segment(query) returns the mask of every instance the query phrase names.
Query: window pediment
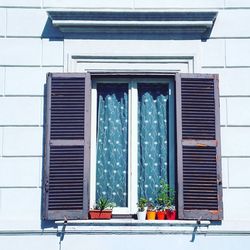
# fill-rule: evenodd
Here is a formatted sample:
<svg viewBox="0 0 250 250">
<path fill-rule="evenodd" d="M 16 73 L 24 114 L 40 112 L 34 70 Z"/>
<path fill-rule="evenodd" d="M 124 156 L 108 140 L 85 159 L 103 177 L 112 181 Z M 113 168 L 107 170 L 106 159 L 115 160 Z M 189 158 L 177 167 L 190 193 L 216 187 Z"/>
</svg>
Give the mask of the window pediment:
<svg viewBox="0 0 250 250">
<path fill-rule="evenodd" d="M 169 39 L 173 38 L 186 39 L 199 39 L 204 40 L 208 39 L 212 30 L 217 14 L 215 11 L 203 12 L 184 12 L 162 11 L 149 12 L 141 11 L 97 11 L 53 10 L 47 12 L 52 21 L 53 26 L 58 28 L 64 34 L 103 34 L 109 36 L 113 34 L 123 34 L 152 35 L 150 36 L 159 35 L 163 35 L 162 39 Z"/>
</svg>

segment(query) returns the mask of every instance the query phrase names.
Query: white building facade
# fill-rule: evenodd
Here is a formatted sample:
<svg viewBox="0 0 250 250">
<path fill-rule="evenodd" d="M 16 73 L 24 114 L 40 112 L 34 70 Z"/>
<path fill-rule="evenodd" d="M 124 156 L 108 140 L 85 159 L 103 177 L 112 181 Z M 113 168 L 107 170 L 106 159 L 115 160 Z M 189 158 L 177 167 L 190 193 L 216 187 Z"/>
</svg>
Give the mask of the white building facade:
<svg viewBox="0 0 250 250">
<path fill-rule="evenodd" d="M 169 1 L 155 0 L 111 0 L 95 1 L 75 0 L 70 1 L 42 0 L 0 0 L 0 162 L 0 244 L 3 249 L 66 249 L 132 249 L 144 249 L 163 246 L 176 249 L 215 249 L 219 246 L 228 249 L 248 249 L 250 242 L 250 148 L 247 143 L 250 138 L 250 117 L 248 109 L 250 102 L 249 76 L 250 72 L 250 2 L 246 0 L 217 0 L 195 1 L 173 0 Z M 219 74 L 220 124 L 223 201 L 223 219 L 220 224 L 207 220 L 177 220 L 173 222 L 140 222 L 132 219 L 119 219 L 97 223 L 90 221 L 69 221 L 65 224 L 63 220 L 49 221 L 43 219 L 43 183 L 45 162 L 44 157 L 46 134 L 44 127 L 46 114 L 46 76 L 48 72 L 64 73 L 109 72 L 153 72 L 172 74 L 180 73 Z M 177 19 L 155 24 L 153 18 L 147 20 L 149 29 L 143 33 L 143 24 L 137 19 L 138 31 L 119 34 L 116 27 L 126 26 L 129 30 L 133 29 L 133 25 L 126 23 L 126 13 L 154 13 L 151 15 L 177 13 Z M 94 22 L 86 24 L 86 18 L 74 19 L 74 12 L 87 13 L 125 13 L 123 21 L 115 21 L 107 28 L 103 25 L 100 32 Z M 90 166 L 95 165 L 95 150 L 92 145 L 90 159 Z M 90 206 L 95 202 L 95 189 L 90 189 Z M 201 13 L 199 30 L 193 18 Z M 95 91 L 92 91 L 92 112 L 95 105 Z M 162 26 L 170 32 L 154 32 L 154 28 L 160 30 Z M 134 211 L 137 198 L 131 196 L 134 201 L 130 211 Z M 90 184 L 95 181 L 93 173 L 90 177 Z M 207 13 L 213 13 L 213 17 L 208 17 Z M 108 21 L 103 18 L 100 22 Z M 106 32 L 101 31 L 106 28 Z"/>
</svg>

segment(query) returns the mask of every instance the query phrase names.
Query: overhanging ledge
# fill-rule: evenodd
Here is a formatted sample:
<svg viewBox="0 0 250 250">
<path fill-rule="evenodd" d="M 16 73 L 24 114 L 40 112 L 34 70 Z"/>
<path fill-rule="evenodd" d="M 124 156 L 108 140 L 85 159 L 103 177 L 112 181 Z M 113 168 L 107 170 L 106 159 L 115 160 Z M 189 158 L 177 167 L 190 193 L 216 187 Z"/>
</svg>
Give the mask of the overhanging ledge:
<svg viewBox="0 0 250 250">
<path fill-rule="evenodd" d="M 53 26 L 57 27 L 62 33 L 81 33 L 81 34 L 85 33 L 120 34 L 129 34 L 133 33 L 138 34 L 161 34 L 187 36 L 202 39 L 208 39 L 215 21 L 217 14 L 215 11 L 203 12 L 183 12 L 161 11 L 150 12 L 142 11 L 97 11 L 53 10 L 47 12 L 52 21 Z"/>
<path fill-rule="evenodd" d="M 191 221 L 187 221 L 175 220 L 172 221 L 168 220 L 156 220 L 148 221 L 150 220 L 140 221 L 132 219 L 112 219 L 110 220 L 70 220 L 66 222 L 64 221 L 55 221 L 55 223 L 58 227 L 58 231 L 65 233 L 76 233 L 85 234 L 83 233 L 92 234 L 135 234 L 192 234 L 197 233 L 202 234 L 206 233 L 210 225 L 210 221 L 199 221 L 199 224 L 196 220 Z"/>
</svg>

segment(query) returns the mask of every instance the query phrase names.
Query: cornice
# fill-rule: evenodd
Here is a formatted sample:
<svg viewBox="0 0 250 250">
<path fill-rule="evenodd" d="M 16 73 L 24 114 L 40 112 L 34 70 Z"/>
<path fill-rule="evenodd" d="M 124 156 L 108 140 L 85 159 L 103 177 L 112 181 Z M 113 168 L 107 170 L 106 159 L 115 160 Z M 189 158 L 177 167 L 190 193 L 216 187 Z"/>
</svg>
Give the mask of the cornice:
<svg viewBox="0 0 250 250">
<path fill-rule="evenodd" d="M 63 34 L 70 33 L 76 34 L 79 33 L 84 33 L 89 34 L 93 33 L 98 34 L 139 34 L 151 34 L 178 35 L 199 38 L 203 40 L 208 39 L 215 21 L 217 14 L 215 11 L 191 11 L 187 12 L 181 11 L 178 12 L 174 11 L 152 11 L 148 12 L 144 11 L 87 11 L 65 10 L 52 10 L 47 12 L 52 21 L 53 26 L 58 28 Z"/>
</svg>

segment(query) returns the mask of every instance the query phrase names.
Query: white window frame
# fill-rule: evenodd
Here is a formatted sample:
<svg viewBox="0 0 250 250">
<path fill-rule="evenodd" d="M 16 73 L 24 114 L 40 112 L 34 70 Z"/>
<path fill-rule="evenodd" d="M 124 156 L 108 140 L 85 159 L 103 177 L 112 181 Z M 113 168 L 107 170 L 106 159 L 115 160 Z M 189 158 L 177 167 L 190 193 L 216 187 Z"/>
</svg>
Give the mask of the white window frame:
<svg viewBox="0 0 250 250">
<path fill-rule="evenodd" d="M 150 76 L 147 78 L 138 78 L 134 77 L 124 78 L 117 76 L 117 78 L 100 78 L 92 80 L 91 97 L 91 128 L 92 126 L 91 135 L 91 151 L 90 174 L 90 208 L 93 208 L 96 202 L 96 154 L 97 150 L 96 146 L 96 142 L 97 114 L 97 84 L 112 83 L 124 83 L 128 84 L 128 152 L 128 201 L 128 207 L 115 207 L 113 210 L 113 214 L 133 214 L 137 212 L 138 190 L 138 138 L 138 91 L 137 84 L 141 82 L 146 83 L 156 83 L 165 84 L 169 86 L 174 81 L 168 76 L 164 77 L 151 78 Z M 169 95 L 173 94 L 170 88 L 169 89 Z"/>
</svg>

